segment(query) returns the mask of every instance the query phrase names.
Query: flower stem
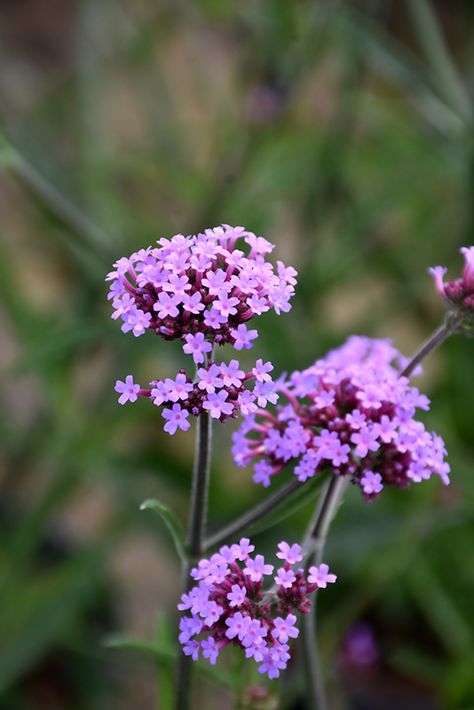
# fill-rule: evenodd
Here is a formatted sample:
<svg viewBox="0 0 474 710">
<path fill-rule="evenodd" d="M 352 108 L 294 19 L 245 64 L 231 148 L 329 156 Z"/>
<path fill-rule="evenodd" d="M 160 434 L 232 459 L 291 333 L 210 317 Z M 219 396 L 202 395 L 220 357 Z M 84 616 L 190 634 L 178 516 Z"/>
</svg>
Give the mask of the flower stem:
<svg viewBox="0 0 474 710">
<path fill-rule="evenodd" d="M 413 372 L 419 363 L 429 354 L 445 341 L 445 340 L 456 332 L 463 319 L 463 315 L 458 312 L 449 312 L 446 317 L 445 320 L 422 345 L 413 356 L 402 372 L 400 376 L 405 377 L 409 377 Z"/>
<path fill-rule="evenodd" d="M 249 511 L 215 533 L 206 539 L 203 546 L 204 551 L 218 546 L 226 540 L 232 537 L 237 533 L 254 523 L 269 512 L 294 491 L 298 489 L 302 484 L 295 478 L 293 480 L 284 485 L 277 491 L 259 504 L 255 506 Z"/>
<path fill-rule="evenodd" d="M 304 542 L 304 547 L 307 555 L 305 565 L 306 570 L 313 564 L 319 565 L 322 558 L 330 524 L 342 499 L 344 491 L 349 481 L 348 477 L 333 474 L 327 483 L 319 499 L 318 505 Z M 318 648 L 316 640 L 316 616 L 315 611 L 316 595 L 311 610 L 304 618 L 302 631 L 304 660 L 307 684 L 307 691 L 310 699 L 309 706 L 314 710 L 324 710 L 328 707 L 325 693 Z"/>
<path fill-rule="evenodd" d="M 191 586 L 190 570 L 202 555 L 204 548 L 203 544 L 207 514 L 208 491 L 210 472 L 210 464 L 212 433 L 211 420 L 208 413 L 202 413 L 198 419 L 190 505 L 189 520 L 186 542 L 187 560 L 183 566 L 182 575 L 182 592 L 186 592 Z M 188 710 L 191 691 L 191 673 L 192 663 L 191 658 L 181 653 L 178 658 L 176 690 L 176 710 Z"/>
</svg>

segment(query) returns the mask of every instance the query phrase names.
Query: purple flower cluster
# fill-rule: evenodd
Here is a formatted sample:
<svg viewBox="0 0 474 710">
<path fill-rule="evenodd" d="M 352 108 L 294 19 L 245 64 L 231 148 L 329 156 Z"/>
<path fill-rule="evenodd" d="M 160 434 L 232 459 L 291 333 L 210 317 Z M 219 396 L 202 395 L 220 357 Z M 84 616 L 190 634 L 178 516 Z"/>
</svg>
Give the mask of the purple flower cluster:
<svg viewBox="0 0 474 710">
<path fill-rule="evenodd" d="M 212 418 L 224 421 L 230 417 L 236 417 L 240 413 L 247 415 L 270 402 L 275 404 L 278 397 L 275 384 L 269 374 L 273 369 L 272 364 L 258 359 L 250 372 L 246 373 L 241 369 L 238 360 L 233 359 L 228 363 L 213 363 L 206 361 L 205 366 L 199 367 L 194 382 L 183 369 L 179 371 L 175 379 L 168 378 L 151 382 L 148 389 L 142 389 L 140 385 L 135 383 L 132 375 L 128 375 L 125 380 L 116 382 L 115 390 L 120 394 L 119 403 L 123 405 L 128 401 L 135 402 L 139 395 L 147 397 L 157 406 L 163 407 L 162 415 L 165 420 L 164 430 L 171 435 L 179 429 L 186 431 L 190 426 L 189 415 L 198 416 L 206 410 Z M 245 385 L 250 383 L 254 386 L 248 390 Z"/>
<path fill-rule="evenodd" d="M 430 272 L 434 278 L 437 290 L 444 299 L 458 307 L 467 309 L 469 311 L 474 311 L 474 246 L 469 247 L 462 247 L 460 250 L 463 255 L 465 263 L 462 278 L 446 282 L 444 282 L 444 277 L 447 271 L 446 267 L 438 266 L 430 268 Z"/>
<path fill-rule="evenodd" d="M 336 575 L 330 573 L 327 565 L 322 564 L 318 567 L 310 567 L 306 576 L 303 569 L 295 566 L 304 559 L 299 544 L 279 543 L 277 555 L 281 565 L 275 572 L 273 565 L 266 563 L 262 554 L 250 555 L 255 549 L 248 538 L 242 538 L 239 543 L 223 547 L 209 559 L 203 559 L 190 573 L 197 584 L 181 597 L 178 610 L 190 613 L 181 619 L 179 640 L 183 647 L 183 652 L 197 661 L 201 655 L 214 665 L 222 648 L 230 644 L 242 647 L 247 658 L 253 658 L 259 665 L 259 672 L 275 679 L 286 666 L 290 657 L 289 641 L 298 636 L 296 612 L 307 613 L 311 607 L 309 594 L 336 581 Z M 264 578 L 272 576 L 275 583 L 274 588 L 266 591 L 263 588 Z"/>
<path fill-rule="evenodd" d="M 234 434 L 233 459 L 239 467 L 254 462 L 254 481 L 269 487 L 272 477 L 290 462 L 299 481 L 303 482 L 329 467 L 337 474 L 350 476 L 353 482 L 359 485 L 366 500 L 379 495 L 385 484 L 404 488 L 410 483 L 429 479 L 433 473 L 438 474 L 445 485 L 449 483 L 449 466 L 445 460 L 446 451 L 442 438 L 426 430 L 424 424 L 415 418 L 416 409 L 429 410 L 429 400 L 399 374 L 404 365 L 404 360 L 388 341 L 353 336 L 345 344 L 302 372 L 294 372 L 288 381 L 278 381 L 276 390 L 287 399 L 287 404 L 279 404 L 274 413 L 259 410 L 247 416 L 238 431 Z"/>
<path fill-rule="evenodd" d="M 258 331 L 247 328 L 246 322 L 272 308 L 278 313 L 290 311 L 289 302 L 294 293 L 296 270 L 278 261 L 276 273 L 266 257 L 275 247 L 270 242 L 241 227 L 223 225 L 192 236 L 175 235 L 170 239 L 161 238 L 157 247 L 149 247 L 118 260 L 107 277 L 111 284 L 108 297 L 114 308 L 112 318 L 122 320 L 122 331 L 139 336 L 149 329 L 167 340 L 182 339 L 184 352 L 191 355 L 197 364 L 203 363 L 205 353 L 211 352 L 212 344 L 222 345 L 229 342 L 237 350 L 250 349 Z"/>
</svg>

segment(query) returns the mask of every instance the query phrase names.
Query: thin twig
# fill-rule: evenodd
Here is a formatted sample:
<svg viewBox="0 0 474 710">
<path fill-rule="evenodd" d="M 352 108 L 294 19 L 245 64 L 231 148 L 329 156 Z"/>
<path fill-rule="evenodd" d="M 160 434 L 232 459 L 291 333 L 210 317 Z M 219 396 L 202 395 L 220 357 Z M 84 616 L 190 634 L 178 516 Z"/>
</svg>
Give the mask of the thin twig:
<svg viewBox="0 0 474 710">
<path fill-rule="evenodd" d="M 304 547 L 306 551 L 305 567 L 307 571 L 312 564 L 320 565 L 322 558 L 330 524 L 342 499 L 343 493 L 349 481 L 348 477 L 333 474 L 328 481 L 324 490 L 320 497 L 312 523 L 304 542 Z M 305 617 L 303 623 L 303 639 L 304 657 L 308 691 L 311 702 L 310 707 L 314 710 L 326 710 L 327 704 L 316 637 L 316 595 L 311 610 Z"/>
<path fill-rule="evenodd" d="M 189 521 L 186 542 L 186 546 L 188 557 L 187 562 L 183 565 L 182 578 L 182 588 L 183 592 L 187 591 L 191 585 L 190 570 L 205 550 L 203 545 L 207 515 L 208 492 L 210 472 L 210 463 L 212 439 L 212 428 L 209 413 L 202 413 L 198 420 L 190 506 Z M 191 676 L 192 662 L 191 658 L 181 653 L 178 658 L 176 692 L 176 710 L 188 710 L 191 692 Z"/>
<path fill-rule="evenodd" d="M 203 547 L 204 551 L 218 546 L 258 520 L 269 512 L 303 484 L 295 478 L 283 486 L 275 493 L 226 526 L 222 528 L 205 540 Z"/>
<path fill-rule="evenodd" d="M 459 326 L 463 319 L 462 313 L 454 313 L 450 312 L 447 315 L 443 324 L 437 328 L 434 332 L 416 352 L 401 373 L 400 377 L 409 377 L 413 372 L 419 363 L 428 355 L 458 330 Z"/>
</svg>

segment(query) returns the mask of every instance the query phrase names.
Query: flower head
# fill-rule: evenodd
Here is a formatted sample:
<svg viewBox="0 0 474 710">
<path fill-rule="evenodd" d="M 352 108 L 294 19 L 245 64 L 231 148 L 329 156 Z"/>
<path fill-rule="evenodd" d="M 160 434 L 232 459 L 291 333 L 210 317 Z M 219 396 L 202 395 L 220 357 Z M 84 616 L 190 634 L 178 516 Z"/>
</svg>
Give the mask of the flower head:
<svg viewBox="0 0 474 710">
<path fill-rule="evenodd" d="M 122 330 L 140 336 L 148 329 L 167 340 L 178 339 L 185 341 L 184 352 L 193 356 L 195 362 L 199 364 L 204 361 L 204 353 L 209 352 L 213 344 L 222 345 L 229 342 L 237 350 L 252 348 L 252 342 L 257 336 L 257 330 L 247 328 L 248 321 L 272 308 L 277 312 L 290 310 L 289 302 L 294 293 L 296 270 L 277 262 L 277 271 L 266 258 L 275 245 L 243 228 L 223 225 L 195 235 L 176 235 L 169 239 L 161 238 L 155 247 L 149 247 L 117 261 L 106 279 L 111 282 L 109 296 L 114 306 L 113 319 L 122 319 Z"/>
<path fill-rule="evenodd" d="M 273 477 L 290 463 L 299 481 L 304 482 L 330 467 L 337 474 L 347 476 L 360 487 L 365 498 L 369 500 L 379 495 L 385 486 L 392 485 L 404 488 L 411 482 L 419 482 L 437 473 L 444 483 L 448 483 L 449 467 L 445 460 L 446 452 L 442 440 L 435 434 L 428 432 L 416 416 L 416 409 L 429 410 L 429 400 L 400 373 L 402 358 L 389 341 L 353 336 L 341 347 L 333 351 L 302 372 L 294 372 L 285 382 L 282 378 L 275 383 L 256 382 L 257 405 L 264 405 L 269 398 L 261 399 L 261 387 L 270 387 L 272 392 L 286 398 L 287 403 L 278 404 L 273 414 L 256 409 L 248 415 L 234 437 L 233 454 L 235 463 L 241 467 L 252 462 L 254 469 L 253 481 L 269 486 Z"/>
<path fill-rule="evenodd" d="M 246 658 L 254 660 L 258 665 L 258 670 L 270 678 L 276 678 L 287 665 L 290 655 L 289 642 L 298 636 L 297 613 L 307 613 L 311 607 L 310 595 L 318 588 L 323 588 L 337 578 L 329 572 L 327 565 L 321 564 L 319 568 L 311 567 L 307 577 L 302 568 L 294 568 L 293 564 L 302 561 L 301 546 L 282 541 L 278 546 L 278 557 L 285 560 L 285 567 L 279 569 L 276 578 L 277 588 L 264 590 L 264 576 L 273 574 L 273 565 L 266 564 L 262 555 L 251 556 L 254 547 L 248 538 L 242 538 L 239 543 L 223 547 L 208 559 L 203 559 L 190 573 L 197 584 L 181 597 L 178 609 L 185 613 L 180 622 L 179 640 L 183 647 L 183 652 L 198 661 L 200 654 L 213 665 L 223 648 L 231 644 L 242 648 Z"/>
</svg>

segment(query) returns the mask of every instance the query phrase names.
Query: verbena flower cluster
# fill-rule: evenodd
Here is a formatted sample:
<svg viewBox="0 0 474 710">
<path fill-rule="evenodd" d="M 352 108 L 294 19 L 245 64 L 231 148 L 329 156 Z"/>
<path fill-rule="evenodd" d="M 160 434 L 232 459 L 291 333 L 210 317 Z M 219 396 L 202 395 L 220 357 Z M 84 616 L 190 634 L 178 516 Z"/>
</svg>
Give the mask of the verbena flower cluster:
<svg viewBox="0 0 474 710">
<path fill-rule="evenodd" d="M 242 370 L 238 360 L 233 359 L 228 363 L 206 363 L 203 367 L 199 367 L 194 381 L 187 375 L 185 370 L 180 370 L 175 379 L 167 378 L 151 382 L 148 389 L 142 389 L 140 384 L 135 383 L 132 375 L 128 375 L 124 381 L 117 380 L 115 388 L 120 395 L 119 403 L 124 405 L 127 401 L 135 402 L 139 396 L 149 397 L 156 406 L 162 407 L 162 415 L 165 420 L 164 430 L 172 435 L 179 429 L 185 431 L 190 427 L 189 415 L 198 416 L 206 410 L 212 418 L 218 419 L 222 422 L 231 417 L 235 417 L 240 413 L 247 415 L 270 402 L 274 404 L 278 398 L 274 383 L 269 373 L 273 370 L 272 364 L 258 359 L 249 373 Z M 251 383 L 252 389 L 245 388 Z"/>
<path fill-rule="evenodd" d="M 444 282 L 444 277 L 447 272 L 446 267 L 438 266 L 430 268 L 430 273 L 433 275 L 438 292 L 442 295 L 445 300 L 457 306 L 474 312 L 474 246 L 469 247 L 462 247 L 459 251 L 463 254 L 465 263 L 462 278 Z"/>
<path fill-rule="evenodd" d="M 118 260 L 106 278 L 112 282 L 108 297 L 114 308 L 112 318 L 122 320 L 122 331 L 139 336 L 150 330 L 166 340 L 182 339 L 184 352 L 191 355 L 196 363 L 202 363 L 206 352 L 210 352 L 213 344 L 222 345 L 229 342 L 237 350 L 250 349 L 258 331 L 246 328 L 248 321 L 272 308 L 278 313 L 290 311 L 290 299 L 294 293 L 296 270 L 278 261 L 276 273 L 266 257 L 275 247 L 269 241 L 241 227 L 223 225 L 192 236 L 175 235 L 170 239 L 160 238 L 157 247 L 148 247 Z"/>
<path fill-rule="evenodd" d="M 253 658 L 259 665 L 258 671 L 272 679 L 278 677 L 281 670 L 285 669 L 290 658 L 289 641 L 299 635 L 296 612 L 307 613 L 311 607 L 310 594 L 316 590 L 336 581 L 336 575 L 330 573 L 327 564 L 309 567 L 307 576 L 298 564 L 303 560 L 301 547 L 297 544 L 279 543 L 277 555 L 281 565 L 276 571 L 273 565 L 267 563 L 262 555 L 250 556 L 255 549 L 248 538 L 242 538 L 239 543 L 223 547 L 209 559 L 204 559 L 190 572 L 197 584 L 181 597 L 178 610 L 190 613 L 181 619 L 179 640 L 183 647 L 183 652 L 195 660 L 199 660 L 200 654 L 214 665 L 221 650 L 230 644 L 242 647 L 247 658 Z M 273 589 L 263 590 L 264 577 L 273 577 L 274 582 Z"/>
<path fill-rule="evenodd" d="M 234 435 L 233 455 L 236 465 L 254 464 L 254 481 L 269 487 L 272 477 L 288 464 L 292 465 L 299 481 L 303 482 L 329 467 L 337 474 L 350 476 L 353 482 L 359 485 L 366 500 L 378 496 L 386 484 L 404 488 L 411 482 L 420 482 L 437 473 L 445 484 L 449 483 L 449 466 L 445 460 L 446 450 L 441 437 L 426 430 L 424 424 L 415 418 L 416 409 L 429 410 L 429 400 L 399 374 L 405 361 L 388 340 L 374 340 L 353 335 L 345 344 L 302 372 L 295 371 L 288 380 L 278 382 L 277 391 L 287 399 L 287 404 L 279 404 L 274 413 L 259 410 L 247 416 L 240 428 Z"/>
</svg>

